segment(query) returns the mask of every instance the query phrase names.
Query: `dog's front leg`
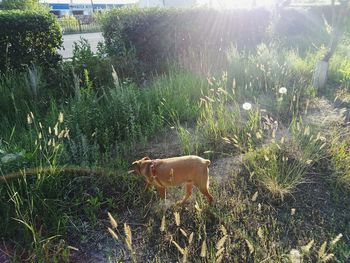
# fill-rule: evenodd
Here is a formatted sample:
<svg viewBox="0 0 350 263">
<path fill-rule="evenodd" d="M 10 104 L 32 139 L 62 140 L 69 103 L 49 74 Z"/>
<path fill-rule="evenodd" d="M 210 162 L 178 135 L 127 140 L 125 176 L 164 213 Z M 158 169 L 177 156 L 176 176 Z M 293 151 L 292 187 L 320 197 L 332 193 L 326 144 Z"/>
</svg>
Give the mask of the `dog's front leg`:
<svg viewBox="0 0 350 263">
<path fill-rule="evenodd" d="M 165 199 L 166 197 L 166 188 L 162 187 L 156 187 L 158 193 L 161 199 Z"/>
</svg>

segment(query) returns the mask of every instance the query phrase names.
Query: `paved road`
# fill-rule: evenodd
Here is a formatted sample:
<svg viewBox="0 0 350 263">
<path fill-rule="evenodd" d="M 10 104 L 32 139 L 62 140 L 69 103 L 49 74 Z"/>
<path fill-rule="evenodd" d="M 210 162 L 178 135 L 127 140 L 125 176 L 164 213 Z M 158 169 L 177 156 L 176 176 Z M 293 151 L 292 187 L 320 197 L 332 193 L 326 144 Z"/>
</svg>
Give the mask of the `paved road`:
<svg viewBox="0 0 350 263">
<path fill-rule="evenodd" d="M 63 57 L 64 58 L 71 58 L 73 53 L 73 48 L 74 42 L 80 41 L 80 37 L 87 39 L 91 46 L 93 52 L 97 52 L 97 46 L 98 42 L 102 42 L 103 41 L 103 37 L 101 32 L 97 32 L 99 33 L 90 33 L 76 34 L 64 35 L 63 38 L 63 43 L 64 51 L 63 49 L 59 50 L 59 52 Z"/>
</svg>

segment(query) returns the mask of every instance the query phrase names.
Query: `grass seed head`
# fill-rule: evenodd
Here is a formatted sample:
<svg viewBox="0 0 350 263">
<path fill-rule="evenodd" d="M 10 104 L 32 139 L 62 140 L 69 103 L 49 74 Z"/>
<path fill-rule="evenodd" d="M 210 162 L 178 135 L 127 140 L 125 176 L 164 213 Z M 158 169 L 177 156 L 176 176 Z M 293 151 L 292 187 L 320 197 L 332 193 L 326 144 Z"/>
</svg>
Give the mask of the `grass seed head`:
<svg viewBox="0 0 350 263">
<path fill-rule="evenodd" d="M 113 216 L 108 212 L 108 215 L 110 223 L 112 227 L 112 228 L 116 229 L 118 226 L 117 222 Z"/>
<path fill-rule="evenodd" d="M 207 254 L 207 249 L 206 240 L 203 240 L 201 247 L 200 257 L 205 258 Z"/>
<path fill-rule="evenodd" d="M 176 226 L 180 226 L 181 221 L 180 220 L 180 214 L 178 212 L 174 212 L 174 214 Z"/>
</svg>

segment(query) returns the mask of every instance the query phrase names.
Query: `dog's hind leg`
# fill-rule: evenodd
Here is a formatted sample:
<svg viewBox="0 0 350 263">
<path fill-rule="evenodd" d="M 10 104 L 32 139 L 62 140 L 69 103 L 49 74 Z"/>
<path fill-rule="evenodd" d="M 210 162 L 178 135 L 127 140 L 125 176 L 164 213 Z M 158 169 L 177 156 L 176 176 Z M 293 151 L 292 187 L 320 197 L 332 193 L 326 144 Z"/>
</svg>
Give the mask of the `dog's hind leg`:
<svg viewBox="0 0 350 263">
<path fill-rule="evenodd" d="M 181 201 L 177 202 L 179 204 L 183 204 L 189 199 L 192 194 L 192 190 L 193 184 L 192 182 L 188 182 L 187 184 L 186 182 L 186 194 Z"/>
<path fill-rule="evenodd" d="M 210 204 L 212 203 L 214 199 L 212 195 L 210 194 L 208 190 L 209 186 L 209 177 L 208 173 L 209 173 L 208 169 L 206 169 L 205 174 L 205 179 L 198 184 L 196 184 L 201 193 L 207 197 L 208 201 Z"/>
<path fill-rule="evenodd" d="M 207 197 L 208 201 L 210 204 L 212 203 L 214 199 L 213 197 L 209 192 L 207 188 L 204 189 L 200 188 L 199 187 L 200 192 Z"/>
</svg>

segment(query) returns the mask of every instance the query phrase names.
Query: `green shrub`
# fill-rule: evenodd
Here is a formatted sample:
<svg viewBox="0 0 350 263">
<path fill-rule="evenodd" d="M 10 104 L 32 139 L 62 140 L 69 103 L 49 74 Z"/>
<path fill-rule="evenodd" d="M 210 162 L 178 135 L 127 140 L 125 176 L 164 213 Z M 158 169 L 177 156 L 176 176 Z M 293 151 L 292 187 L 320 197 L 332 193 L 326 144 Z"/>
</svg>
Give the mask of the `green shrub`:
<svg viewBox="0 0 350 263">
<path fill-rule="evenodd" d="M 26 11 L 0 11 L 0 23 L 1 27 L 0 36 L 0 61 L 3 61 L 0 65 L 0 73 L 12 70 L 22 70 L 32 64 L 42 65 L 46 67 L 52 67 L 60 60 L 60 56 L 57 53 L 57 49 L 61 47 L 62 41 L 62 33 L 58 23 L 54 16 L 50 14 L 41 13 Z"/>
<path fill-rule="evenodd" d="M 27 10 L 44 11 L 48 12 L 49 11 L 49 7 L 46 5 L 39 2 L 39 0 L 2 0 L 0 4 L 0 9 L 11 10 L 16 10 L 14 9 L 21 10 Z"/>
<path fill-rule="evenodd" d="M 109 57 L 103 57 L 100 51 L 95 54 L 91 49 L 90 43 L 84 38 L 80 38 L 80 40 L 74 43 L 72 62 L 76 74 L 80 74 L 80 78 L 83 78 L 83 74 L 85 69 L 89 71 L 89 76 L 96 91 L 100 90 L 105 87 L 109 87 L 113 86 L 112 69 L 112 65 Z M 101 49 L 101 44 L 100 47 L 99 49 Z"/>
<path fill-rule="evenodd" d="M 266 30 L 269 23 L 269 12 L 262 10 L 253 10 L 249 11 L 243 10 L 225 11 L 221 11 L 206 9 L 117 9 L 108 13 L 103 22 L 102 28 L 108 53 L 116 58 L 116 62 L 125 74 L 130 72 L 139 74 L 157 71 L 162 73 L 166 68 L 166 63 L 168 59 L 177 59 L 182 56 L 187 56 L 190 49 L 196 52 L 203 50 L 207 50 L 211 53 L 213 58 L 224 51 L 233 43 L 239 46 L 254 46 L 266 38 Z"/>
</svg>

